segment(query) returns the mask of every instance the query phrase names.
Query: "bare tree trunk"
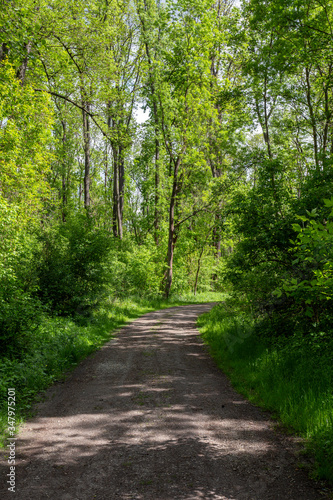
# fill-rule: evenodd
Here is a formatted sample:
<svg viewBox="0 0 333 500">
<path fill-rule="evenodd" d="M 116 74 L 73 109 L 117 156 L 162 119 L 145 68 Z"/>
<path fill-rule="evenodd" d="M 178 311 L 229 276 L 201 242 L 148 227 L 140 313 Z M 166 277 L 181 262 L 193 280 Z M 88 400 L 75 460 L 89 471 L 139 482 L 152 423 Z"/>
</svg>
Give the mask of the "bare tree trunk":
<svg viewBox="0 0 333 500">
<path fill-rule="evenodd" d="M 62 142 L 63 154 L 63 159 L 64 157 L 62 168 L 62 221 L 66 223 L 66 207 L 67 203 L 66 188 L 66 163 L 65 156 L 66 158 L 65 152 L 67 136 L 66 133 L 66 124 L 63 119 L 61 121 L 63 132 Z"/>
<path fill-rule="evenodd" d="M 7 57 L 8 53 L 8 48 L 6 44 L 7 43 L 4 43 L 0 44 L 0 63 Z"/>
<path fill-rule="evenodd" d="M 149 68 L 150 89 L 153 102 L 153 113 L 155 128 L 155 196 L 154 205 L 155 203 L 154 212 L 154 239 L 157 246 L 159 245 L 159 235 L 158 235 L 160 224 L 159 197 L 159 186 L 160 182 L 159 163 L 160 152 L 159 133 L 159 120 L 156 100 L 155 78 L 154 80 L 152 58 L 151 52 L 154 52 L 149 43 L 148 38 L 145 38 L 145 47 Z M 144 17 L 139 13 L 139 15 L 142 26 L 143 32 L 146 37 L 147 31 Z M 146 1 L 144 1 L 144 10 L 146 14 L 150 11 Z M 157 3 L 158 8 L 159 10 L 161 4 Z"/>
<path fill-rule="evenodd" d="M 158 247 L 159 243 L 159 232 L 160 223 L 159 200 L 159 186 L 160 182 L 159 167 L 158 163 L 159 161 L 159 147 L 157 144 L 156 148 L 155 165 L 155 196 L 154 219 L 154 237 L 155 243 Z"/>
<path fill-rule="evenodd" d="M 330 108 L 330 100 L 329 96 L 330 84 L 325 83 L 327 84 L 323 84 L 323 89 L 325 108 L 325 123 L 323 131 L 322 145 L 322 149 L 324 164 L 323 162 L 324 169 L 327 165 L 326 160 L 327 151 L 328 147 L 329 135 L 329 131 L 331 127 L 331 123 L 332 111 Z M 329 63 L 328 70 L 331 81 L 333 65 Z M 318 67 L 321 76 L 324 77 L 324 73 L 320 67 Z"/>
<path fill-rule="evenodd" d="M 201 265 L 201 261 L 204 250 L 204 246 L 203 246 L 201 251 L 200 254 L 198 261 L 196 274 L 194 290 L 194 296 L 196 296 L 197 291 L 198 279 Z"/>
<path fill-rule="evenodd" d="M 28 61 L 30 52 L 31 52 L 32 44 L 33 43 L 29 42 L 28 43 L 24 45 L 24 50 L 26 53 L 26 55 L 21 65 L 17 71 L 16 77 L 20 80 L 22 86 L 24 83 L 27 69 L 28 65 Z"/>
<path fill-rule="evenodd" d="M 220 218 L 220 214 L 215 214 L 215 226 L 213 230 L 213 242 L 215 249 L 215 256 L 217 260 L 221 257 L 221 236 L 219 226 Z M 222 168 L 216 168 L 211 162 L 211 166 L 212 174 L 213 178 L 219 178 L 222 174 Z M 216 274 L 215 277 L 213 275 L 213 279 L 216 279 Z"/>
<path fill-rule="evenodd" d="M 167 256 L 166 269 L 164 277 L 165 284 L 164 289 L 165 298 L 169 298 L 172 283 L 173 273 L 173 265 L 174 249 L 175 243 L 177 238 L 175 230 L 175 210 L 177 197 L 178 187 L 178 175 L 179 169 L 181 162 L 181 154 L 177 160 L 174 168 L 173 183 L 172 193 L 170 201 L 169 212 L 169 226 L 168 245 Z"/>
<path fill-rule="evenodd" d="M 119 177 L 119 194 L 118 205 L 117 216 L 118 228 L 119 238 L 122 239 L 123 235 L 123 218 L 124 196 L 124 159 L 123 152 L 121 146 L 119 148 L 119 167 L 118 171 Z"/>
<path fill-rule="evenodd" d="M 116 147 L 113 147 L 113 204 L 112 221 L 113 233 L 115 237 L 119 237 L 118 230 L 118 226 L 117 222 L 118 218 L 118 208 L 119 204 L 118 202 L 119 198 L 118 169 L 118 152 Z"/>
<path fill-rule="evenodd" d="M 113 163 L 114 167 L 113 172 L 113 210 L 112 217 L 113 233 L 115 237 L 122 239 L 123 235 L 123 206 L 124 184 L 124 160 L 122 156 L 122 147 L 113 146 L 113 157 L 114 161 Z"/>
<path fill-rule="evenodd" d="M 83 129 L 84 151 L 85 160 L 84 177 L 84 205 L 87 210 L 90 206 L 90 167 L 91 163 L 90 158 L 90 141 L 91 143 L 90 128 L 89 115 L 87 114 L 87 110 L 89 113 L 89 104 L 85 102 L 82 103 Z"/>
<path fill-rule="evenodd" d="M 220 232 L 218 226 L 219 226 L 220 216 L 221 215 L 217 214 L 215 216 L 215 220 L 216 224 L 213 230 L 213 242 L 215 249 L 215 257 L 217 260 L 220 259 L 221 255 L 221 237 Z"/>
<path fill-rule="evenodd" d="M 66 195 L 66 182 L 64 174 L 62 176 L 62 222 L 66 222 L 66 206 L 67 202 Z"/>
<path fill-rule="evenodd" d="M 108 152 L 107 141 L 105 144 L 105 158 L 104 177 L 104 186 L 105 204 L 107 200 L 107 192 L 108 174 Z"/>
<path fill-rule="evenodd" d="M 159 202 L 159 188 L 160 180 L 159 165 L 160 147 L 158 135 L 159 133 L 159 122 L 156 102 L 154 102 L 153 111 L 154 115 L 155 127 L 155 196 L 154 219 L 154 235 L 155 243 L 158 247 L 159 243 L 159 235 L 158 235 L 160 223 Z M 154 89 L 152 85 L 153 96 L 154 98 Z"/>
<path fill-rule="evenodd" d="M 258 119 L 262 129 L 263 136 L 267 149 L 268 156 L 271 161 L 273 157 L 270 138 L 269 127 L 269 121 L 273 108 L 268 111 L 267 106 L 267 79 L 265 76 L 265 86 L 263 96 L 262 94 L 264 105 L 264 117 L 262 117 L 257 99 L 256 100 L 256 108 Z M 271 172 L 270 170 L 273 196 L 274 200 L 276 200 L 276 187 L 274 167 L 271 163 Z"/>
<path fill-rule="evenodd" d="M 311 123 L 313 135 L 314 147 L 314 153 L 316 170 L 319 170 L 318 143 L 317 131 L 316 120 L 314 114 L 312 101 L 311 96 L 310 72 L 310 71 L 308 67 L 305 68 L 306 80 L 307 90 L 306 94 Z"/>
</svg>

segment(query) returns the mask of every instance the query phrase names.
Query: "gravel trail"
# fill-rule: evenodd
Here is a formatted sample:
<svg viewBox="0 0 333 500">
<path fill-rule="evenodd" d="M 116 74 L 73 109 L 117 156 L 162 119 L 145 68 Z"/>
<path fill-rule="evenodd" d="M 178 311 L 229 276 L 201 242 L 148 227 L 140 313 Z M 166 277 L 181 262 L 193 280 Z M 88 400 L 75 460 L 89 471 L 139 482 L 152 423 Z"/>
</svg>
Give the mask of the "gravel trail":
<svg viewBox="0 0 333 500">
<path fill-rule="evenodd" d="M 204 347 L 195 326 L 197 316 L 211 308 L 211 304 L 176 307 L 147 314 L 122 329 L 113 340 L 80 364 L 64 383 L 58 383 L 47 391 L 45 401 L 38 405 L 36 416 L 27 422 L 19 433 L 16 446 L 17 468 L 16 494 L 7 491 L 6 478 L 8 466 L 2 457 L 0 498 L 20 500 L 250 500 L 311 500 L 324 498 L 318 486 L 308 479 L 304 471 L 297 469 L 298 460 L 293 452 L 295 448 L 294 440 L 275 431 L 269 416 L 249 403 L 232 388 L 228 380 L 217 368 Z"/>
</svg>

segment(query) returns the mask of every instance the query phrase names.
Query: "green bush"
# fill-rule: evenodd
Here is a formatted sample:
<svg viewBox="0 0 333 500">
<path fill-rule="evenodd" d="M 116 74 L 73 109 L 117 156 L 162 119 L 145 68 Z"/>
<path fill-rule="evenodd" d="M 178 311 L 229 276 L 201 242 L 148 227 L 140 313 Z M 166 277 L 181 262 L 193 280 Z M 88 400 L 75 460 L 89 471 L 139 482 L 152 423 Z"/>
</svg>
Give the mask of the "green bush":
<svg viewBox="0 0 333 500">
<path fill-rule="evenodd" d="M 38 325 L 41 309 L 41 303 L 32 296 L 37 287 L 37 278 L 32 261 L 33 254 L 37 239 L 32 234 L 33 228 L 27 223 L 23 229 L 21 225 L 21 220 L 18 207 L 11 206 L 0 195 L 0 225 L 1 231 L 0 248 L 0 353 L 12 357 L 21 355 L 28 347 L 31 334 Z"/>
<path fill-rule="evenodd" d="M 125 297 L 131 295 L 135 295 L 149 297 L 159 297 L 161 294 L 160 290 L 162 275 L 163 261 L 159 256 L 158 250 L 153 242 L 152 238 L 147 237 L 145 244 L 141 245 L 136 245 L 132 240 L 125 240 L 112 249 L 110 259 L 110 264 L 112 271 L 110 278 L 110 293 L 115 296 L 120 297 Z"/>
<path fill-rule="evenodd" d="M 21 356 L 28 348 L 31 341 L 32 334 L 38 326 L 40 319 L 40 315 L 42 308 L 38 301 L 32 297 L 27 293 L 18 290 L 10 298 L 1 296 L 0 303 L 0 351 L 2 355 L 13 356 Z"/>
<path fill-rule="evenodd" d="M 311 321 L 320 322 L 330 313 L 332 316 L 333 310 L 332 302 L 333 296 L 333 198 L 330 200 L 325 200 L 325 205 L 332 210 L 327 220 L 323 223 L 316 219 L 318 215 L 314 209 L 307 217 L 303 216 L 298 216 L 303 226 L 302 228 L 300 224 L 294 224 L 294 229 L 297 233 L 297 237 L 290 250 L 293 256 L 294 272 L 292 276 L 283 281 L 282 287 L 278 288 L 275 293 L 279 297 L 285 295 L 293 298 L 296 309 L 300 309 Z"/>
<path fill-rule="evenodd" d="M 98 302 L 105 291 L 109 276 L 112 271 L 108 265 L 108 257 L 111 241 L 110 234 L 103 230 L 94 227 L 93 221 L 85 214 L 79 214 L 65 222 L 45 228 L 40 235 L 41 252 L 36 254 L 39 287 L 38 295 L 43 304 L 47 305 L 54 314 L 65 315 L 86 314 L 94 304 Z"/>
</svg>

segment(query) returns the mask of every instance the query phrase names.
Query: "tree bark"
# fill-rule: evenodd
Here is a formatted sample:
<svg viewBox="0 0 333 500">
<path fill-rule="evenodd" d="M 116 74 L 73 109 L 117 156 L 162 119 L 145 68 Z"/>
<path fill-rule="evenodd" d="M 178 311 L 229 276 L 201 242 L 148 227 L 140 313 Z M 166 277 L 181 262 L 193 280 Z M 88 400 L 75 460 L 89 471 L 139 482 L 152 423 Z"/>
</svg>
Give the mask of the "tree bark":
<svg viewBox="0 0 333 500">
<path fill-rule="evenodd" d="M 124 184 L 125 180 L 124 175 L 125 170 L 124 167 L 124 157 L 122 148 L 120 145 L 119 149 L 119 153 L 118 157 L 119 161 L 119 167 L 118 171 L 119 177 L 119 198 L 118 202 L 119 206 L 118 205 L 117 217 L 119 238 L 122 239 L 123 235 L 123 219 L 124 197 Z"/>
<path fill-rule="evenodd" d="M 168 298 L 170 294 L 173 276 L 173 266 L 174 248 L 177 237 L 175 229 L 175 210 L 177 198 L 178 186 L 179 179 L 178 177 L 179 169 L 181 162 L 181 154 L 175 163 L 173 179 L 173 184 L 172 193 L 170 201 L 169 212 L 169 226 L 167 258 L 165 275 L 164 278 L 165 283 L 164 290 L 165 297 Z"/>
<path fill-rule="evenodd" d="M 159 245 L 160 210 L 159 209 L 159 186 L 160 182 L 159 161 L 160 154 L 159 131 L 159 121 L 156 98 L 155 80 L 153 74 L 153 64 L 151 53 L 152 51 L 146 35 L 147 35 L 147 30 L 144 19 L 139 11 L 139 15 L 145 39 L 145 47 L 149 68 L 149 80 L 152 102 L 153 100 L 153 108 L 152 106 L 155 129 L 155 182 L 154 219 L 154 239 L 157 246 Z M 148 14 L 149 8 L 146 1 L 144 1 L 144 10 L 146 14 Z M 157 5 L 158 9 L 160 8 L 159 2 Z"/>
<path fill-rule="evenodd" d="M 82 103 L 83 131 L 84 153 L 85 160 L 84 177 L 84 205 L 87 210 L 89 209 L 91 200 L 90 199 L 90 165 L 91 167 L 90 150 L 91 144 L 90 125 L 88 112 L 90 111 L 90 107 L 89 103 L 84 102 Z"/>
<path fill-rule="evenodd" d="M 124 185 L 124 160 L 122 152 L 122 148 L 117 146 L 112 146 L 113 154 L 113 204 L 112 221 L 113 233 L 116 238 L 122 239 L 123 235 L 123 207 Z"/>
<path fill-rule="evenodd" d="M 119 176 L 119 197 L 118 220 L 118 226 L 119 238 L 122 239 L 123 235 L 123 226 L 124 204 L 124 197 L 125 175 L 125 162 L 123 150 L 121 146 L 119 146 L 119 172 L 118 170 Z"/>
<path fill-rule="evenodd" d="M 201 251 L 199 256 L 196 274 L 194 290 L 194 294 L 195 296 L 197 292 L 198 280 L 201 264 L 201 262 L 204 251 L 207 241 L 212 229 L 210 228 L 207 234 L 203 243 Z"/>
<path fill-rule="evenodd" d="M 28 65 L 28 61 L 30 52 L 31 52 L 32 44 L 33 43 L 29 42 L 28 43 L 24 45 L 24 51 L 26 52 L 26 56 L 25 56 L 21 65 L 17 71 L 16 77 L 20 80 L 22 86 L 23 85 L 24 85 L 25 78 Z"/>
<path fill-rule="evenodd" d="M 196 274 L 194 290 L 194 296 L 196 296 L 197 291 L 198 279 L 201 265 L 201 261 L 205 246 L 203 244 L 203 247 L 202 247 L 198 261 Z"/>
<path fill-rule="evenodd" d="M 314 113 L 312 101 L 311 94 L 310 71 L 308 67 L 305 68 L 306 80 L 307 90 L 306 92 L 308 108 L 309 108 L 310 119 L 312 128 L 314 145 L 314 155 L 316 170 L 319 171 L 318 145 L 317 128 L 316 121 Z"/>
<path fill-rule="evenodd" d="M 160 223 L 159 200 L 159 190 L 160 178 L 159 167 L 160 147 L 158 135 L 159 131 L 159 124 L 156 101 L 154 103 L 153 110 L 154 114 L 155 128 L 155 196 L 154 219 L 154 235 L 155 243 L 158 247 L 159 243 L 159 230 Z"/>
<path fill-rule="evenodd" d="M 62 221 L 66 223 L 66 207 L 67 203 L 66 186 L 66 159 L 65 161 L 66 150 L 65 152 L 67 138 L 66 129 L 66 124 L 64 120 L 61 120 L 62 127 L 63 131 L 62 143 L 63 155 L 62 175 Z"/>
<path fill-rule="evenodd" d="M 8 53 L 8 48 L 6 44 L 7 43 L 4 43 L 0 44 L 0 63 L 7 57 Z"/>
<path fill-rule="evenodd" d="M 115 237 L 118 237 L 118 226 L 117 222 L 118 218 L 118 202 L 119 198 L 118 169 L 118 152 L 116 147 L 113 147 L 113 201 L 112 224 L 113 229 L 113 233 Z"/>
</svg>

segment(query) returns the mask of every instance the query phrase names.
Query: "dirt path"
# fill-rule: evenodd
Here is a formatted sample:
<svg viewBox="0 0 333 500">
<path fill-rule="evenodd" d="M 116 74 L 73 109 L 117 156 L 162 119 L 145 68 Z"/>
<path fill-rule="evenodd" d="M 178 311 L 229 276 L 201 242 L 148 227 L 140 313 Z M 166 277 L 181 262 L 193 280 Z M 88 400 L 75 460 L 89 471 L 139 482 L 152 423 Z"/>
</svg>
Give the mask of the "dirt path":
<svg viewBox="0 0 333 500">
<path fill-rule="evenodd" d="M 225 376 L 219 372 L 203 346 L 195 326 L 197 315 L 209 310 L 212 305 L 196 305 L 174 308 L 147 314 L 123 329 L 117 337 L 77 367 L 65 383 L 56 385 L 48 391 L 46 401 L 39 405 L 37 416 L 25 425 L 18 437 L 17 446 L 17 482 L 15 494 L 7 492 L 4 478 L 8 472 L 8 465 L 2 461 L 0 498 L 22 500 L 193 500 L 197 499 L 256 500 L 303 500 L 322 499 L 320 492 L 307 478 L 304 471 L 296 469 L 297 460 L 290 451 L 291 439 L 274 432 L 267 416 L 242 398 L 231 387 Z"/>
</svg>

